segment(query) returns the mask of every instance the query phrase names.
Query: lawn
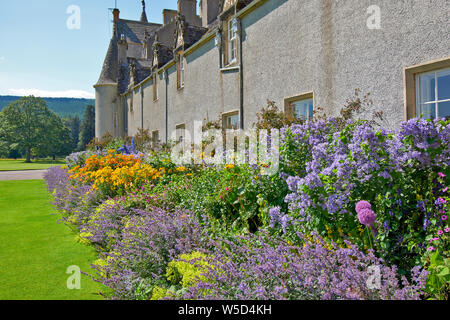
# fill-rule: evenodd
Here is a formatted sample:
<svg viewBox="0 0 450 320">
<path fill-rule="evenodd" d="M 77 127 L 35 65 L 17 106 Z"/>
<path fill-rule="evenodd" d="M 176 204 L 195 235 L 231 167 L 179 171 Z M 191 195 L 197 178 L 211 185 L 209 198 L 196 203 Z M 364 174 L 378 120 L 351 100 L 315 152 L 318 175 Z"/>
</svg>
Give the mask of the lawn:
<svg viewBox="0 0 450 320">
<path fill-rule="evenodd" d="M 82 300 L 103 299 L 97 292 L 101 290 L 101 285 L 93 281 L 88 276 L 81 275 L 81 289 L 68 290 L 67 285 L 67 280 L 70 274 L 66 274 L 67 268 L 72 265 L 78 265 L 82 271 L 90 271 L 90 264 L 96 259 L 95 250 L 76 242 L 74 233 L 65 225 L 57 222 L 59 216 L 53 214 L 54 210 L 50 204 L 50 198 L 43 180 L 34 180 L 32 181 L 0 181 L 0 300 Z"/>
<path fill-rule="evenodd" d="M 47 159 L 39 160 L 35 160 L 30 163 L 26 163 L 24 159 L 13 160 L 11 159 L 0 159 L 0 171 L 8 171 L 31 170 L 37 170 L 46 169 L 50 167 L 57 166 L 61 166 L 66 163 L 62 160 L 51 160 Z"/>
</svg>

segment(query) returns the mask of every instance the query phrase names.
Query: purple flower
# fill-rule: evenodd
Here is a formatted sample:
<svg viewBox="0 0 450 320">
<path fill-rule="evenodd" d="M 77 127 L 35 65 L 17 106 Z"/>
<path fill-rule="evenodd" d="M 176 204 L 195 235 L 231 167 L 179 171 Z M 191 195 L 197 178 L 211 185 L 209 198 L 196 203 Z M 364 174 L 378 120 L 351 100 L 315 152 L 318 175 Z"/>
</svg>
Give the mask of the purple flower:
<svg viewBox="0 0 450 320">
<path fill-rule="evenodd" d="M 448 187 L 447 187 L 442 190 L 444 193 L 448 191 Z"/>
<path fill-rule="evenodd" d="M 448 227 L 447 227 L 443 230 L 447 233 L 450 232 L 450 228 Z"/>
<path fill-rule="evenodd" d="M 439 236 L 443 234 L 444 232 L 441 230 L 440 229 L 437 233 Z"/>
<path fill-rule="evenodd" d="M 358 212 L 358 218 L 361 224 L 365 225 L 366 226 L 372 225 L 376 220 L 376 216 L 375 212 L 370 209 L 363 209 Z"/>
<path fill-rule="evenodd" d="M 444 215 L 441 217 L 442 221 L 446 221 L 447 220 L 447 216 L 445 215 Z"/>
<path fill-rule="evenodd" d="M 444 178 L 447 176 L 441 172 L 440 172 L 438 173 L 439 177 Z"/>
<path fill-rule="evenodd" d="M 429 247 L 428 250 L 428 251 L 432 251 L 437 250 L 433 247 Z"/>
<path fill-rule="evenodd" d="M 362 200 L 357 203 L 355 208 L 357 213 L 358 213 L 363 210 L 366 209 L 371 209 L 371 205 L 368 201 Z"/>
</svg>

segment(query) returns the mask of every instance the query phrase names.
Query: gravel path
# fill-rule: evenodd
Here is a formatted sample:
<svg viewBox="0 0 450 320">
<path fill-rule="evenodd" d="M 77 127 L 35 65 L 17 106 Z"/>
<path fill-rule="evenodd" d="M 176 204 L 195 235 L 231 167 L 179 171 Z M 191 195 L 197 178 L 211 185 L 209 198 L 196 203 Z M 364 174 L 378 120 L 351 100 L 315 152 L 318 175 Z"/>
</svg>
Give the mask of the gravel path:
<svg viewBox="0 0 450 320">
<path fill-rule="evenodd" d="M 28 180 L 43 179 L 43 176 L 46 171 L 47 170 L 30 170 L 26 171 L 0 171 L 0 180 Z"/>
</svg>

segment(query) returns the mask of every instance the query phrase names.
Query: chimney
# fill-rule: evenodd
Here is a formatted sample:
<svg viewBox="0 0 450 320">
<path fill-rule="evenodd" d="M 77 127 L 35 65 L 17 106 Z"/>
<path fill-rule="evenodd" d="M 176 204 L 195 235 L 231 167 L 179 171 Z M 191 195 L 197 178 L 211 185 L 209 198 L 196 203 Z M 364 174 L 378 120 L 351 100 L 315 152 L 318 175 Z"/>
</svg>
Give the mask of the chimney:
<svg viewBox="0 0 450 320">
<path fill-rule="evenodd" d="M 215 21 L 220 12 L 220 0 L 201 0 L 200 5 L 200 14 L 202 22 L 202 26 L 206 28 L 208 25 Z"/>
<path fill-rule="evenodd" d="M 195 24 L 196 18 L 197 17 L 196 12 L 197 0 L 178 0 L 178 12 L 182 14 L 185 18 L 186 22 L 190 24 Z"/>
<path fill-rule="evenodd" d="M 163 21 L 164 25 L 165 25 L 169 24 L 171 20 L 175 19 L 176 15 L 177 15 L 177 11 L 175 10 L 164 9 L 163 12 Z"/>
<path fill-rule="evenodd" d="M 116 26 L 119 19 L 119 15 L 120 13 L 119 9 L 115 8 L 113 10 L 113 34 L 116 34 Z"/>
</svg>

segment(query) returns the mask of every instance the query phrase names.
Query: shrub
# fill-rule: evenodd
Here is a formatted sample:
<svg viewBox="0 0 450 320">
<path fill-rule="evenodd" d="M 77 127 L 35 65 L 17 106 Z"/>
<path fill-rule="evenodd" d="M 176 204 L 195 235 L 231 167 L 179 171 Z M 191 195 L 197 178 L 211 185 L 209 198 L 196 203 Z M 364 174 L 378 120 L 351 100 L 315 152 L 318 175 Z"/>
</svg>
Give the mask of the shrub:
<svg viewBox="0 0 450 320">
<path fill-rule="evenodd" d="M 299 239 L 304 244 L 300 246 L 291 245 L 282 240 L 265 235 L 255 236 L 237 237 L 230 241 L 224 241 L 215 245 L 217 250 L 214 254 L 215 258 L 208 272 L 203 274 L 206 279 L 196 283 L 183 295 L 183 299 L 237 299 L 241 300 L 252 299 L 276 300 L 293 299 L 325 299 L 329 300 L 344 299 L 371 300 L 375 299 L 392 300 L 400 300 L 419 299 L 425 286 L 426 272 L 418 267 L 413 269 L 410 282 L 403 276 L 401 282 L 398 281 L 396 268 L 384 265 L 382 260 L 375 257 L 372 252 L 366 254 L 359 250 L 355 246 L 348 244 L 348 248 L 340 248 L 335 243 L 327 244 L 319 237 L 312 237 L 312 242 L 304 241 L 305 236 L 298 234 Z M 371 267 L 379 268 L 380 282 L 371 285 Z"/>
<path fill-rule="evenodd" d="M 136 291 L 139 286 L 140 292 L 144 291 L 149 293 L 148 300 L 154 287 L 167 283 L 165 279 L 165 272 L 170 262 L 185 253 L 192 252 L 203 246 L 202 229 L 195 217 L 182 211 L 170 212 L 155 208 L 147 211 L 133 209 L 122 230 L 121 239 L 114 244 L 112 253 L 105 252 L 104 256 L 110 258 L 107 264 L 100 268 L 95 267 L 99 272 L 96 277 L 100 281 L 112 289 L 112 297 L 127 299 L 136 299 Z"/>
<path fill-rule="evenodd" d="M 439 182 L 437 178 L 440 171 L 447 172 L 450 155 L 449 139 L 450 131 L 449 121 L 438 120 L 430 121 L 414 119 L 407 122 L 396 132 L 391 132 L 381 129 L 376 129 L 366 121 L 348 121 L 344 128 L 340 128 L 337 122 L 333 120 L 292 126 L 283 132 L 282 167 L 290 192 L 285 199 L 289 206 L 289 213 L 293 219 L 292 226 L 293 233 L 299 229 L 307 233 L 317 231 L 323 236 L 329 236 L 336 239 L 348 239 L 364 248 L 367 244 L 354 209 L 357 202 L 361 200 L 369 200 L 377 217 L 377 221 L 374 227 L 377 238 L 376 246 L 378 254 L 385 258 L 389 264 L 398 264 L 403 273 L 419 263 L 425 249 L 428 232 L 424 226 L 424 222 L 433 220 L 437 224 L 436 216 L 438 212 L 433 206 L 437 198 L 442 195 L 444 181 Z M 427 203 L 428 213 L 417 209 L 423 202 Z"/>
</svg>

